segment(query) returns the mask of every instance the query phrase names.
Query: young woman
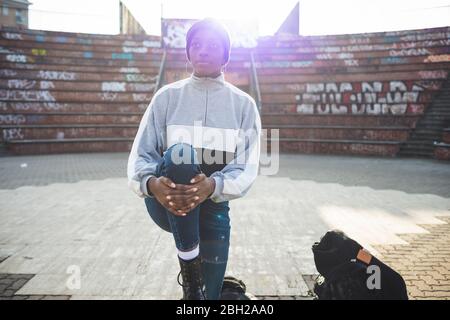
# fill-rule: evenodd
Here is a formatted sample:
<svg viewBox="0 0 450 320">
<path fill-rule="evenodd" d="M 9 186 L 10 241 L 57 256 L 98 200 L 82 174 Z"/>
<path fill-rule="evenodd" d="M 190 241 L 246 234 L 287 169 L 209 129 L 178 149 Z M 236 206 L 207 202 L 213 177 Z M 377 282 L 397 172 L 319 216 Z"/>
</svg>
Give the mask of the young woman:
<svg viewBox="0 0 450 320">
<path fill-rule="evenodd" d="M 219 299 L 228 258 L 230 235 L 229 201 L 244 196 L 258 175 L 260 148 L 261 121 L 255 102 L 250 96 L 224 80 L 223 69 L 230 57 L 230 37 L 225 28 L 215 20 L 205 19 L 194 24 L 188 32 L 186 39 L 186 52 L 188 61 L 192 64 L 193 73 L 189 78 L 164 86 L 156 93 L 142 118 L 128 161 L 128 182 L 131 189 L 144 198 L 148 214 L 160 228 L 173 234 L 178 255 L 182 279 L 183 299 Z"/>
</svg>

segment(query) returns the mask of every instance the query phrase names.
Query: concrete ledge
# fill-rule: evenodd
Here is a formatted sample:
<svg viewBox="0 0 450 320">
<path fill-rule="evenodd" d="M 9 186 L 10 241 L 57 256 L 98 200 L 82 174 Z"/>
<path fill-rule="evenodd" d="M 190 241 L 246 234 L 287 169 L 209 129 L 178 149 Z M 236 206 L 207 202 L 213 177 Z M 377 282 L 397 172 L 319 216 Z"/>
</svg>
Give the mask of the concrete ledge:
<svg viewBox="0 0 450 320">
<path fill-rule="evenodd" d="M 372 141 L 350 140 L 325 140 L 303 139 L 280 139 L 279 146 L 279 151 L 289 153 L 312 154 L 358 155 L 390 157 L 396 156 L 399 151 L 400 145 L 401 142 L 395 141 Z M 268 152 L 271 151 L 270 143 L 268 143 Z"/>
<path fill-rule="evenodd" d="M 90 138 L 86 139 L 69 139 L 59 140 L 55 139 L 43 140 L 29 140 L 19 141 L 21 140 L 9 141 L 6 145 L 7 152 L 13 155 L 39 154 L 72 153 L 110 152 L 129 152 L 132 146 L 133 140 L 132 138 L 113 138 L 93 139 Z"/>
</svg>

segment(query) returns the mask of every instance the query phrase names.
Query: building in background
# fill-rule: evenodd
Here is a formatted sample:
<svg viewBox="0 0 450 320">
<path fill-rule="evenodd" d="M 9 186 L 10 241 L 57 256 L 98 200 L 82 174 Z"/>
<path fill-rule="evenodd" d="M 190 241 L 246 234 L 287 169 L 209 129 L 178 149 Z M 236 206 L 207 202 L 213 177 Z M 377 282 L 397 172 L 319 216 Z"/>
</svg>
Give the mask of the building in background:
<svg viewBox="0 0 450 320">
<path fill-rule="evenodd" d="M 26 0 L 0 0 L 0 26 L 10 26 L 15 27 L 28 28 L 28 8 L 31 3 Z"/>
<path fill-rule="evenodd" d="M 120 34 L 141 34 L 145 35 L 146 33 L 139 22 L 137 21 L 130 11 L 122 1 L 119 2 L 120 10 Z"/>
<path fill-rule="evenodd" d="M 275 34 L 276 35 L 291 35 L 298 36 L 300 32 L 299 28 L 300 12 L 299 2 L 298 2 L 291 11 L 280 27 Z"/>
</svg>

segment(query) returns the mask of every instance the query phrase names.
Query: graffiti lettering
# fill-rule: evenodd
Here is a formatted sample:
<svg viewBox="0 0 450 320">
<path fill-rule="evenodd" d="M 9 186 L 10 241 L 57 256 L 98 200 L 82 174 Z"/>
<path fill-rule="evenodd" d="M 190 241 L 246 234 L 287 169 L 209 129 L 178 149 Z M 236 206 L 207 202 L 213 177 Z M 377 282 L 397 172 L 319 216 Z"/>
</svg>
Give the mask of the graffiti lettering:
<svg viewBox="0 0 450 320">
<path fill-rule="evenodd" d="M 24 55 L 14 54 L 10 54 L 6 56 L 6 60 L 10 62 L 15 62 L 26 63 L 27 61 L 27 57 Z"/>
<path fill-rule="evenodd" d="M 10 100 L 29 101 L 55 101 L 55 99 L 51 94 L 49 91 L 35 91 L 31 90 L 27 91 L 18 91 L 0 90 L 0 99 Z"/>
<path fill-rule="evenodd" d="M 127 53 L 131 52 L 136 53 L 147 53 L 147 48 L 145 47 L 123 47 L 122 50 Z"/>
<path fill-rule="evenodd" d="M 1 69 L 0 72 L 0 76 L 7 77 L 12 77 L 17 75 L 17 72 L 14 70 L 5 69 Z"/>
<path fill-rule="evenodd" d="M 45 49 L 38 49 L 34 48 L 32 49 L 32 53 L 33 55 L 42 56 L 46 56 L 47 54 L 47 50 Z"/>
<path fill-rule="evenodd" d="M 120 72 L 123 73 L 140 73 L 140 72 L 139 68 L 129 67 L 122 67 L 121 69 L 120 67 Z"/>
<path fill-rule="evenodd" d="M 21 34 L 15 33 L 3 33 L 3 35 L 6 39 L 15 40 L 21 40 L 23 39 Z"/>
<path fill-rule="evenodd" d="M 160 41 L 152 40 L 153 41 L 146 40 L 142 42 L 142 45 L 145 47 L 152 47 L 159 48 L 161 45 Z"/>
<path fill-rule="evenodd" d="M 42 79 L 49 80 L 75 80 L 76 78 L 76 74 L 72 72 L 52 71 L 42 71 L 42 70 L 38 72 L 37 77 Z"/>
<path fill-rule="evenodd" d="M 435 70 L 433 71 L 419 71 L 419 74 L 422 79 L 444 79 L 446 78 L 448 73 L 446 71 L 442 70 Z"/>
<path fill-rule="evenodd" d="M 389 52 L 390 56 L 412 56 L 425 55 L 429 55 L 430 53 L 431 52 L 427 49 L 423 48 L 418 49 L 412 48 L 411 49 L 393 50 L 392 50 Z"/>
<path fill-rule="evenodd" d="M 441 55 L 431 55 L 424 59 L 424 62 L 450 62 L 450 54 L 445 54 Z"/>
<path fill-rule="evenodd" d="M 20 79 L 14 79 L 12 80 L 8 80 L 8 82 L 7 87 L 10 89 L 29 89 L 33 88 L 36 84 L 36 81 L 32 80 Z"/>
<path fill-rule="evenodd" d="M 150 96 L 149 96 L 146 94 L 139 94 L 133 93 L 133 101 L 137 102 L 150 101 Z"/>
<path fill-rule="evenodd" d="M 11 114 L 7 115 L 0 115 L 0 124 L 22 124 L 26 122 L 26 119 L 24 115 L 20 115 Z"/>
<path fill-rule="evenodd" d="M 109 101 L 114 101 L 117 97 L 117 93 L 115 92 L 102 92 L 100 96 L 102 100 Z"/>
<path fill-rule="evenodd" d="M 24 136 L 22 132 L 21 128 L 11 128 L 7 129 L 3 129 L 3 137 L 4 141 L 17 140 L 25 139 L 24 138 Z"/>
<path fill-rule="evenodd" d="M 102 85 L 102 91 L 107 91 L 120 92 L 118 91 L 124 92 L 126 91 L 125 87 L 126 83 L 124 82 L 103 82 Z"/>
<path fill-rule="evenodd" d="M 406 112 L 408 104 L 415 103 L 419 100 L 419 93 L 424 89 L 414 83 L 410 91 L 404 81 L 391 81 L 386 83 L 376 81 L 372 82 L 364 82 L 352 84 L 347 82 L 341 83 L 307 83 L 305 93 L 295 95 L 298 102 L 297 109 L 297 113 L 314 114 L 312 113 L 325 114 L 343 114 L 348 113 L 350 109 L 353 114 L 384 114 L 388 113 L 395 114 L 402 114 Z M 354 86 L 360 87 L 361 92 L 357 92 L 357 90 Z"/>
</svg>

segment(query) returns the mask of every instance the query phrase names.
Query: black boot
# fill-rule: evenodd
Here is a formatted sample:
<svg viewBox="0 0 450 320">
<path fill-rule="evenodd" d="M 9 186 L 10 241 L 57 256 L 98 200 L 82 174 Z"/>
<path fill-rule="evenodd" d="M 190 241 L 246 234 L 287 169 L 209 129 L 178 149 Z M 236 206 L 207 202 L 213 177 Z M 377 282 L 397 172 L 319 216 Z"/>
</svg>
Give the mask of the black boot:
<svg viewBox="0 0 450 320">
<path fill-rule="evenodd" d="M 178 257 L 179 262 L 181 270 L 178 276 L 178 282 L 183 288 L 183 296 L 182 300 L 206 300 L 205 295 L 203 289 L 203 283 L 201 271 L 201 259 L 198 255 L 194 260 L 185 261 Z M 180 283 L 180 273 L 184 283 Z"/>
</svg>

